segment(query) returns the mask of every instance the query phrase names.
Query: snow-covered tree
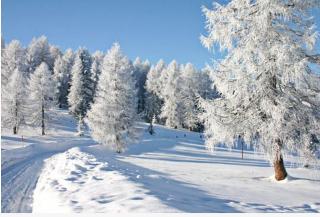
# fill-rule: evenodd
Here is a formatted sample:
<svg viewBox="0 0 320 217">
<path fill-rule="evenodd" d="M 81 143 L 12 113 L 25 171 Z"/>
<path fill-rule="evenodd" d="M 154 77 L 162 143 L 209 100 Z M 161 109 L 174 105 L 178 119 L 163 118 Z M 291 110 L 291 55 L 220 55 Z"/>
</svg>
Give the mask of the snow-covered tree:
<svg viewBox="0 0 320 217">
<path fill-rule="evenodd" d="M 68 103 L 68 97 L 70 85 L 71 71 L 73 63 L 74 56 L 72 50 L 68 49 L 62 57 L 58 56 L 56 60 L 55 59 L 54 69 L 55 93 L 55 98 L 56 102 L 60 108 L 65 107 L 67 107 Z"/>
<path fill-rule="evenodd" d="M 148 60 L 147 60 L 143 62 L 141 60 L 138 56 L 133 63 L 134 69 L 134 70 L 133 74 L 135 79 L 137 91 L 138 101 L 138 112 L 139 114 L 143 114 L 143 112 L 145 109 L 145 94 L 146 90 L 145 89 L 145 85 L 147 77 L 147 74 L 150 69 L 150 64 Z"/>
<path fill-rule="evenodd" d="M 203 116 L 206 126 L 207 144 L 209 148 L 220 142 L 231 144 L 235 135 L 240 135 L 248 143 L 255 139 L 256 148 L 263 150 L 267 153 L 274 166 L 276 180 L 284 180 L 287 175 L 283 161 L 283 154 L 295 152 L 302 156 L 303 151 L 310 142 L 310 136 L 314 133 L 318 138 L 320 134 L 320 102 L 319 75 L 313 73 L 308 64 L 309 56 L 316 41 L 316 35 L 313 19 L 309 14 L 312 7 L 319 7 L 320 2 L 316 0 L 257 0 L 253 1 L 241 0 L 233 0 L 225 5 L 214 4 L 213 10 L 205 8 L 203 10 L 206 17 L 206 27 L 209 34 L 201 39 L 206 48 L 211 48 L 217 43 L 221 49 L 227 49 L 228 54 L 213 70 L 212 76 L 218 91 L 222 94 L 218 100 L 201 102 L 206 112 Z"/>
<path fill-rule="evenodd" d="M 41 135 L 45 135 L 46 124 L 49 117 L 47 113 L 53 104 L 54 91 L 54 87 L 53 80 L 51 73 L 46 63 L 42 62 L 30 76 L 29 85 L 30 100 L 28 104 L 28 112 L 31 118 L 30 121 L 32 125 L 41 127 Z"/>
<path fill-rule="evenodd" d="M 92 55 L 93 59 L 91 73 L 93 85 L 93 95 L 94 97 L 95 93 L 98 83 L 100 74 L 101 74 L 101 66 L 103 61 L 104 55 L 101 51 L 97 51 Z"/>
<path fill-rule="evenodd" d="M 199 71 L 198 78 L 198 93 L 201 98 L 206 99 L 212 99 L 217 98 L 219 97 L 219 93 L 217 91 L 215 85 L 214 87 L 214 82 L 210 76 L 211 70 L 209 67 L 206 67 Z"/>
<path fill-rule="evenodd" d="M 49 45 L 49 50 L 53 65 L 54 63 L 57 58 L 62 56 L 63 55 L 60 49 L 58 49 L 60 48 L 54 45 Z"/>
<path fill-rule="evenodd" d="M 183 122 L 183 108 L 181 90 L 181 83 L 180 68 L 178 64 L 174 59 L 168 66 L 164 73 L 166 77 L 165 79 L 166 81 L 163 88 L 162 93 L 164 101 L 164 104 L 162 108 L 161 117 L 165 119 L 165 125 L 169 127 L 176 128 L 182 128 Z"/>
<path fill-rule="evenodd" d="M 51 71 L 53 70 L 53 64 L 52 57 L 50 51 L 50 47 L 47 38 L 44 36 L 42 36 L 38 38 L 33 38 L 27 49 L 27 59 L 29 70 L 28 69 L 29 74 L 34 72 L 35 69 L 43 62 L 45 62 L 48 66 Z"/>
<path fill-rule="evenodd" d="M 71 84 L 70 91 L 68 97 L 69 111 L 77 118 L 79 122 L 78 127 L 78 133 L 80 136 L 83 134 L 82 130 L 83 120 L 88 110 L 93 99 L 93 85 L 91 71 L 92 62 L 92 58 L 90 54 L 87 49 L 80 48 L 77 53 L 75 57 L 74 64 L 71 71 Z"/>
<path fill-rule="evenodd" d="M 161 88 L 160 77 L 162 72 L 165 68 L 165 64 L 163 60 L 161 60 L 154 66 L 152 66 L 147 74 L 147 77 L 145 85 L 146 92 L 145 93 L 145 105 L 144 116 L 146 117 L 146 121 L 150 123 L 149 130 L 150 134 L 154 133 L 153 127 L 153 123 L 160 123 L 160 120 L 161 108 L 163 104 L 163 99 L 161 99 L 161 95 L 162 93 Z"/>
<path fill-rule="evenodd" d="M 197 98 L 199 86 L 198 85 L 198 73 L 197 71 L 191 63 L 187 63 L 185 66 L 181 66 L 181 82 L 179 85 L 182 87 L 180 89 L 182 97 L 181 98 L 182 107 L 183 123 L 183 127 L 188 129 L 191 130 L 196 128 L 199 121 L 198 118 L 198 107 L 197 103 L 198 99 Z"/>
<path fill-rule="evenodd" d="M 60 57 L 62 57 L 62 53 L 60 49 L 57 46 L 53 45 L 49 45 L 50 59 L 48 65 L 50 70 L 50 67 L 53 72 L 55 62 L 57 58 L 58 59 Z"/>
<path fill-rule="evenodd" d="M 12 40 L 6 47 L 2 49 L 1 68 L 1 82 L 2 88 L 5 88 L 6 84 L 8 84 L 10 76 L 17 70 L 23 73 L 26 69 L 26 65 L 25 50 L 21 45 L 19 41 L 15 40 Z"/>
<path fill-rule="evenodd" d="M 9 128 L 13 129 L 13 134 L 18 134 L 19 129 L 21 125 L 25 123 L 25 117 L 26 111 L 25 113 L 26 96 L 27 98 L 26 91 L 26 76 L 24 72 L 19 71 L 16 67 L 13 73 L 9 78 L 8 82 L 5 87 L 2 87 L 2 99 L 1 97 L 2 107 L 1 113 L 2 119 L 2 124 L 5 128 Z"/>
<path fill-rule="evenodd" d="M 119 44 L 115 43 L 105 56 L 103 61 L 102 70 L 98 84 L 97 90 L 93 105 L 88 113 L 87 123 L 91 130 L 91 134 L 94 139 L 101 144 L 116 150 L 118 153 L 122 152 L 127 144 L 136 134 L 136 130 L 134 127 L 137 115 L 137 105 L 135 85 L 132 75 L 133 67 L 128 58 L 122 54 Z"/>
</svg>

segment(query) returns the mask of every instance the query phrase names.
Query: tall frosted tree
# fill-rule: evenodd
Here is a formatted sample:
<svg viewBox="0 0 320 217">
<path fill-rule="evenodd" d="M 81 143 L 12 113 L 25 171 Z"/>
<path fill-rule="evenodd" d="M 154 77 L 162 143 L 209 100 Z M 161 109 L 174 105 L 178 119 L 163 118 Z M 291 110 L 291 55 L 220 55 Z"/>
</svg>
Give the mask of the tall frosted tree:
<svg viewBox="0 0 320 217">
<path fill-rule="evenodd" d="M 54 45 L 49 45 L 49 50 L 51 58 L 51 63 L 54 67 L 54 63 L 55 61 L 58 57 L 62 57 L 63 54 L 62 53 L 60 49 L 58 49 L 60 48 Z"/>
<path fill-rule="evenodd" d="M 211 75 L 215 82 L 217 89 L 222 95 L 219 99 L 212 101 L 203 101 L 203 107 L 206 111 L 203 117 L 206 124 L 206 135 L 208 148 L 212 149 L 214 145 L 220 142 L 231 144 L 234 136 L 241 135 L 247 143 L 254 140 L 257 148 L 262 150 L 269 156 L 274 167 L 276 180 L 284 180 L 287 175 L 284 165 L 283 157 L 285 153 L 296 153 L 302 157 L 305 149 L 312 141 L 312 137 L 320 137 L 320 102 L 319 75 L 315 74 L 309 66 L 309 62 L 316 39 L 317 34 L 315 31 L 313 18 L 309 14 L 314 7 L 319 7 L 320 2 L 316 0 L 257 0 L 253 1 L 241 0 L 233 0 L 225 5 L 214 4 L 213 10 L 205 8 L 203 10 L 206 17 L 206 27 L 209 34 L 201 39 L 206 48 L 212 48 L 215 44 L 228 51 L 227 55 L 214 69 Z"/>
<path fill-rule="evenodd" d="M 27 102 L 26 98 L 27 96 L 26 87 L 26 77 L 25 73 L 16 68 L 11 76 L 9 77 L 8 82 L 5 87 L 2 87 L 2 109 L 1 113 L 2 119 L 2 125 L 6 128 L 10 128 L 13 130 L 13 134 L 18 134 L 19 129 L 21 125 L 25 123 L 26 110 L 25 106 Z"/>
<path fill-rule="evenodd" d="M 145 94 L 146 92 L 145 85 L 147 77 L 147 74 L 150 69 L 150 64 L 148 60 L 147 60 L 143 62 L 141 60 L 138 56 L 133 63 L 134 69 L 134 70 L 133 74 L 135 79 L 137 91 L 138 101 L 138 113 L 143 114 L 143 112 L 145 109 Z"/>
<path fill-rule="evenodd" d="M 83 126 L 83 118 L 85 117 L 88 110 L 90 106 L 90 104 L 93 100 L 93 85 L 91 72 L 92 60 L 91 56 L 87 49 L 80 48 L 75 56 L 74 64 L 71 71 L 71 84 L 70 91 L 68 97 L 69 110 L 78 120 L 78 136 L 83 134 L 82 130 Z"/>
<path fill-rule="evenodd" d="M 62 57 L 58 56 L 55 61 L 54 68 L 53 72 L 54 70 L 55 96 L 55 100 L 58 105 L 61 108 L 65 107 L 64 108 L 68 106 L 68 97 L 70 85 L 71 73 L 74 57 L 73 53 L 71 49 L 68 49 Z"/>
<path fill-rule="evenodd" d="M 102 68 L 102 63 L 103 61 L 104 55 L 101 51 L 97 51 L 92 55 L 93 59 L 91 73 L 93 85 L 93 97 L 95 94 L 98 83 Z"/>
<path fill-rule="evenodd" d="M 48 120 L 48 116 L 47 111 L 51 108 L 54 95 L 54 90 L 53 92 L 54 87 L 53 80 L 51 73 L 46 63 L 42 62 L 30 76 L 29 85 L 29 92 L 30 94 L 28 106 L 29 107 L 28 112 L 30 115 L 30 120 L 31 124 L 37 127 L 41 127 L 41 134 L 45 136 L 45 131 Z"/>
<path fill-rule="evenodd" d="M 4 88 L 9 81 L 10 76 L 17 70 L 20 71 L 26 71 L 26 60 L 25 55 L 26 57 L 25 49 L 23 48 L 18 40 L 12 40 L 6 47 L 2 49 L 1 68 L 1 84 L 3 88 Z"/>
<path fill-rule="evenodd" d="M 16 134 L 20 125 L 21 125 L 23 119 L 22 106 L 22 96 L 25 92 L 25 86 L 23 80 L 24 73 L 26 70 L 26 66 L 25 49 L 21 47 L 20 42 L 16 40 L 12 40 L 6 47 L 2 48 L 1 59 L 1 107 L 2 127 L 13 127 L 13 133 Z"/>
<path fill-rule="evenodd" d="M 128 58 L 121 52 L 119 44 L 115 43 L 105 56 L 103 62 L 101 75 L 99 80 L 96 94 L 94 102 L 87 116 L 87 122 L 90 129 L 93 139 L 102 144 L 115 150 L 119 153 L 123 151 L 125 147 L 131 139 L 135 137 L 136 131 L 134 127 L 137 115 L 137 105 L 135 85 L 132 75 L 133 67 Z"/>
<path fill-rule="evenodd" d="M 147 75 L 146 87 L 148 91 L 153 93 L 161 97 L 162 90 L 164 85 L 161 78 L 164 73 L 165 69 L 166 71 L 166 66 L 165 62 L 161 59 L 162 60 L 159 60 L 157 64 L 150 69 Z"/>
<path fill-rule="evenodd" d="M 178 63 L 174 60 L 168 65 L 168 66 L 166 70 L 164 72 L 166 81 L 164 84 L 163 91 L 162 96 L 163 94 L 164 103 L 160 116 L 165 119 L 165 125 L 169 127 L 176 128 L 182 128 L 183 122 L 183 109 L 181 90 L 181 83 L 180 68 Z"/>
<path fill-rule="evenodd" d="M 181 67 L 181 71 L 182 73 L 180 74 L 181 78 L 180 88 L 182 97 L 181 96 L 181 101 L 183 108 L 182 107 L 183 114 L 182 112 L 183 118 L 183 126 L 184 128 L 188 128 L 189 130 L 196 129 L 199 121 L 198 118 L 198 114 L 199 108 L 198 110 L 197 100 L 198 102 L 197 96 L 199 93 L 199 86 L 198 73 L 197 71 L 191 63 L 187 63 L 186 65 L 182 66 Z"/>
<path fill-rule="evenodd" d="M 51 54 L 50 50 L 50 46 L 46 37 L 42 36 L 38 38 L 33 38 L 27 49 L 27 54 L 26 54 L 28 66 L 29 68 L 28 70 L 29 74 L 34 72 L 37 67 L 43 62 L 45 62 L 48 66 L 51 71 L 53 70 L 53 63 Z"/>
<path fill-rule="evenodd" d="M 160 97 L 161 90 L 159 78 L 163 69 L 163 67 L 158 67 L 160 66 L 159 62 L 156 66 L 152 66 L 147 75 L 147 78 L 145 86 L 146 91 L 145 96 L 145 115 L 146 119 L 150 124 L 149 130 L 150 129 L 153 133 L 153 129 L 152 122 L 155 121 L 159 123 L 160 121 L 161 108 L 163 104 L 163 100 Z M 162 66 L 162 62 L 160 62 Z"/>
</svg>

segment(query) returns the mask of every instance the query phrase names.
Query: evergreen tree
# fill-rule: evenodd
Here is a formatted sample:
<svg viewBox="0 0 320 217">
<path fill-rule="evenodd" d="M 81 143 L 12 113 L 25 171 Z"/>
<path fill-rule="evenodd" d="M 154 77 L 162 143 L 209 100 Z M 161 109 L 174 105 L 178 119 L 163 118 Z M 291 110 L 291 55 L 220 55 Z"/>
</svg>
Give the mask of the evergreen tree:
<svg viewBox="0 0 320 217">
<path fill-rule="evenodd" d="M 143 111 L 145 110 L 145 98 L 146 92 L 145 85 L 147 77 L 148 72 L 150 69 L 150 65 L 149 61 L 142 62 L 140 58 L 138 57 L 137 57 L 133 64 L 134 68 L 134 74 L 133 74 L 135 79 L 138 99 L 138 113 L 143 115 Z"/>
<path fill-rule="evenodd" d="M 283 153 L 296 153 L 303 157 L 303 152 L 310 142 L 309 138 L 313 134 L 318 138 L 320 134 L 320 99 L 319 78 L 309 66 L 309 57 L 316 40 L 317 35 L 313 27 L 313 20 L 310 16 L 310 10 L 320 5 L 319 0 L 306 1 L 302 0 L 289 1 L 285 0 L 258 0 L 254 1 L 232 0 L 231 2 L 223 6 L 216 3 L 213 10 L 203 9 L 207 20 L 206 27 L 208 31 L 208 37 L 202 37 L 202 43 L 210 49 L 216 43 L 223 49 L 228 49 L 228 54 L 214 69 L 214 73 L 211 73 L 217 89 L 222 94 L 219 99 L 212 101 L 208 100 L 202 103 L 205 111 L 204 116 L 208 149 L 212 149 L 214 145 L 223 142 L 230 145 L 235 135 L 241 135 L 245 142 L 249 143 L 254 139 L 257 148 L 263 150 L 269 157 L 274 166 L 276 180 L 286 179 L 287 173 L 284 166 Z"/>
<path fill-rule="evenodd" d="M 12 40 L 6 47 L 2 49 L 1 68 L 1 84 L 3 88 L 4 89 L 6 85 L 9 81 L 10 76 L 17 70 L 21 72 L 27 71 L 26 70 L 26 65 L 25 50 L 21 45 L 19 41 L 15 40 Z"/>
<path fill-rule="evenodd" d="M 182 98 L 181 97 L 183 109 L 182 107 L 183 113 L 183 126 L 184 128 L 188 128 L 189 130 L 196 129 L 197 126 L 199 121 L 198 118 L 198 112 L 197 99 L 198 91 L 199 87 L 197 81 L 197 75 L 198 73 L 191 63 L 187 63 L 186 65 L 181 67 L 181 83 L 179 84 L 181 88 L 180 87 Z"/>
<path fill-rule="evenodd" d="M 93 85 L 91 71 L 92 60 L 91 56 L 87 50 L 83 48 L 80 48 L 77 53 L 75 57 L 74 64 L 71 71 L 71 84 L 70 91 L 68 97 L 69 111 L 77 118 L 79 123 L 78 126 L 78 133 L 81 137 L 83 134 L 82 130 L 83 120 L 90 106 L 90 104 L 93 100 Z"/>
<path fill-rule="evenodd" d="M 13 134 L 18 134 L 19 129 L 21 125 L 25 123 L 25 112 L 26 96 L 26 77 L 25 73 L 20 71 L 16 68 L 13 73 L 9 78 L 8 82 L 5 87 L 2 87 L 2 99 L 1 97 L 2 105 L 2 109 L 1 113 L 2 119 L 2 124 L 4 127 L 13 129 Z"/>
<path fill-rule="evenodd" d="M 182 128 L 183 120 L 183 110 L 182 97 L 180 87 L 181 82 L 180 69 L 178 64 L 174 59 L 168 66 L 166 70 L 165 71 L 165 84 L 163 88 L 163 92 L 164 104 L 162 108 L 161 117 L 165 119 L 165 125 L 169 127 L 176 128 Z"/>
<path fill-rule="evenodd" d="M 46 63 L 42 62 L 30 76 L 29 85 L 30 100 L 29 105 L 29 112 L 31 119 L 31 124 L 35 126 L 41 126 L 41 134 L 45 136 L 45 131 L 48 120 L 48 116 L 47 111 L 51 108 L 54 95 L 53 89 L 54 89 L 53 79 L 50 71 Z"/>
<path fill-rule="evenodd" d="M 51 71 L 53 70 L 53 64 L 52 57 L 50 51 L 50 47 L 47 38 L 44 36 L 42 36 L 38 38 L 33 38 L 27 49 L 27 61 L 29 69 L 28 70 L 29 74 L 34 72 L 37 67 L 43 62 L 45 62 L 48 66 Z"/>
<path fill-rule="evenodd" d="M 92 70 L 91 76 L 92 74 L 93 88 L 93 97 L 95 94 L 101 72 L 102 69 L 101 69 L 104 56 L 104 55 L 101 51 L 97 51 L 92 55 L 93 57 Z"/>
<path fill-rule="evenodd" d="M 56 102 L 60 108 L 67 107 L 68 105 L 68 97 L 70 85 L 70 80 L 71 76 L 70 76 L 74 58 L 72 50 L 68 49 L 66 52 L 62 57 L 58 56 L 55 62 L 54 67 L 55 94 L 55 98 Z"/>
<path fill-rule="evenodd" d="M 91 131 L 92 137 L 101 144 L 116 150 L 119 153 L 123 151 L 127 143 L 136 135 L 134 126 L 136 121 L 137 111 L 137 107 L 135 85 L 132 75 L 133 67 L 129 60 L 121 52 L 119 44 L 115 43 L 111 49 L 107 53 L 103 60 L 102 71 L 98 84 L 98 86 L 94 102 L 91 109 L 88 113 L 87 123 Z"/>
</svg>

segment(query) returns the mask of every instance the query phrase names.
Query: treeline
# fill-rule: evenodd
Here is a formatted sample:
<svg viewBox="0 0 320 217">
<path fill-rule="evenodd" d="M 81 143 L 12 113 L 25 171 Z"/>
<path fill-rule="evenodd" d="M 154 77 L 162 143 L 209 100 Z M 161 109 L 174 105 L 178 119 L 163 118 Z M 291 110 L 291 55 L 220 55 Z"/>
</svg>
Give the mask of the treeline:
<svg viewBox="0 0 320 217">
<path fill-rule="evenodd" d="M 50 44 L 45 36 L 33 39 L 27 47 L 23 47 L 18 40 L 14 40 L 7 44 L 2 39 L 1 79 L 2 89 L 2 127 L 12 129 L 13 134 L 18 134 L 21 127 L 28 125 L 41 128 L 41 134 L 44 135 L 48 120 L 48 110 L 55 107 L 68 109 L 79 120 L 78 131 L 79 135 L 82 135 L 83 122 L 87 119 L 87 114 L 101 98 L 102 91 L 108 89 L 103 100 L 106 102 L 111 98 L 115 97 L 114 101 L 107 102 L 111 106 L 108 112 L 121 113 L 122 108 L 117 110 L 116 105 L 123 101 L 125 107 L 130 106 L 138 120 L 143 120 L 150 123 L 158 123 L 174 128 L 185 128 L 190 130 L 199 131 L 203 129 L 202 123 L 197 116 L 200 111 L 198 104 L 198 97 L 205 98 L 212 98 L 216 96 L 216 92 L 212 87 L 208 69 L 198 70 L 190 63 L 180 64 L 174 60 L 167 65 L 163 60 L 152 66 L 148 60 L 143 61 L 138 57 L 133 62 L 123 55 L 117 43 L 107 52 L 96 51 L 92 54 L 85 48 L 79 48 L 76 52 L 69 49 L 63 52 L 56 46 Z M 130 104 L 124 96 L 129 91 L 135 102 Z M 127 117 L 119 117 L 118 123 Z M 108 120 L 106 113 L 102 118 Z M 119 73 L 115 78 L 111 77 Z M 125 91 L 119 91 L 122 87 Z M 99 82 L 100 78 L 104 80 Z"/>
</svg>

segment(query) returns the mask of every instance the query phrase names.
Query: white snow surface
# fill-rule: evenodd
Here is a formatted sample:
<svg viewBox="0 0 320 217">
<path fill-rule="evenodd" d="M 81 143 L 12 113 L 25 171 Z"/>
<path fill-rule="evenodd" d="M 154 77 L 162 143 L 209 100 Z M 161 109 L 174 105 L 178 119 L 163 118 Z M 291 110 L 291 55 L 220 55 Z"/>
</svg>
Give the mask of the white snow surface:
<svg viewBox="0 0 320 217">
<path fill-rule="evenodd" d="M 245 151 L 243 160 L 239 150 L 233 150 L 229 151 L 221 148 L 211 155 L 206 149 L 199 133 L 170 129 L 155 125 L 156 134 L 152 136 L 144 132 L 139 143 L 130 146 L 126 152 L 121 154 L 116 154 L 97 144 L 90 137 L 87 131 L 84 137 L 76 137 L 76 123 L 66 110 L 55 110 L 53 116 L 52 123 L 46 136 L 32 136 L 31 129 L 23 132 L 25 138 L 22 142 L 19 136 L 13 136 L 8 131 L 2 131 L 1 154 L 1 208 L 2 212 L 27 212 L 46 213 L 93 212 L 320 212 L 320 181 L 319 170 L 298 168 L 294 162 L 294 157 L 286 160 L 287 171 L 290 175 L 285 181 L 277 182 L 272 178 L 273 169 L 260 153 L 256 154 L 250 151 Z M 146 129 L 148 125 L 141 122 L 140 126 Z"/>
</svg>

